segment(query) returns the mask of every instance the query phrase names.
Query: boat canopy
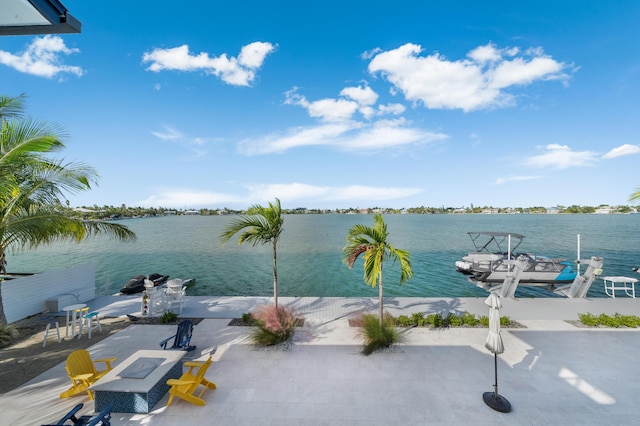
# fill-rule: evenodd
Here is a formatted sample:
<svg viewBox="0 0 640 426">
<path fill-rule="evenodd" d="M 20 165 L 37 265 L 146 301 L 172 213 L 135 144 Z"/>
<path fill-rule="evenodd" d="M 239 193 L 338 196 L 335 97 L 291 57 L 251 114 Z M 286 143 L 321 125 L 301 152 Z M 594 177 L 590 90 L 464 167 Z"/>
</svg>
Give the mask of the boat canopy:
<svg viewBox="0 0 640 426">
<path fill-rule="evenodd" d="M 511 252 L 514 252 L 521 243 L 525 237 L 522 235 L 517 233 L 499 232 L 488 232 L 469 232 L 468 233 L 477 252 L 498 253 L 507 253 L 507 246 L 509 237 L 511 237 L 512 246 L 511 247 Z"/>
</svg>

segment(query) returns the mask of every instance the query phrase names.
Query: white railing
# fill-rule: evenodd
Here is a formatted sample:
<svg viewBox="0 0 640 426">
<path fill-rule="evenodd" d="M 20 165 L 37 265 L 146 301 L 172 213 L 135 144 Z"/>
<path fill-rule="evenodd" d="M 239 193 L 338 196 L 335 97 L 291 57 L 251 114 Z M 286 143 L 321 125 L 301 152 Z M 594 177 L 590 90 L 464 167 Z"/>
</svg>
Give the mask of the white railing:
<svg viewBox="0 0 640 426">
<path fill-rule="evenodd" d="M 57 312 L 67 305 L 91 300 L 95 298 L 95 265 L 87 264 L 59 270 L 54 270 L 14 279 L 1 281 L 0 289 L 2 296 L 3 309 L 8 323 L 14 322 L 32 315 L 47 311 Z"/>
</svg>

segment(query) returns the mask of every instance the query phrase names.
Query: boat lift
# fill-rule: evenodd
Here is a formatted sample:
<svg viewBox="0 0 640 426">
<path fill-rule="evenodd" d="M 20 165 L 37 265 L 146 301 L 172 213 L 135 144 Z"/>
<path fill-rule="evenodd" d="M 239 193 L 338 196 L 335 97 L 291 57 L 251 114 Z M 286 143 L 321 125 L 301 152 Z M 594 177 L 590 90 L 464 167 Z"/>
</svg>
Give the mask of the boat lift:
<svg viewBox="0 0 640 426">
<path fill-rule="evenodd" d="M 556 286 L 546 283 L 534 284 L 536 283 L 527 283 L 528 286 L 546 286 L 551 291 L 557 294 L 570 298 L 585 298 L 590 287 L 595 280 L 602 274 L 603 258 L 594 256 L 590 259 L 577 260 L 577 263 L 587 265 L 587 268 L 583 275 L 578 274 L 572 283 Z M 505 262 L 511 265 L 511 271 L 501 284 L 482 282 L 475 282 L 477 286 L 487 291 L 496 293 L 502 298 L 514 298 L 518 286 L 520 281 L 520 274 L 524 266 L 524 262 L 517 260 L 509 260 Z"/>
<path fill-rule="evenodd" d="M 548 290 L 560 295 L 570 298 L 585 298 L 591 285 L 602 273 L 603 261 L 602 257 L 593 256 L 589 259 L 580 259 L 580 236 L 578 233 L 577 240 L 577 254 L 578 260 L 576 260 L 578 273 L 572 283 L 561 285 L 528 283 L 529 286 L 547 286 Z M 476 282 L 477 286 L 487 291 L 495 293 L 502 298 L 514 298 L 520 279 L 520 275 L 525 266 L 524 262 L 519 260 L 511 259 L 511 240 L 509 235 L 508 240 L 508 260 L 504 261 L 509 266 L 508 273 L 502 284 L 493 284 L 486 282 Z M 583 263 L 588 266 L 584 274 L 580 274 L 580 267 Z"/>
<path fill-rule="evenodd" d="M 572 284 L 563 286 L 556 288 L 555 293 L 563 295 L 570 298 L 585 298 L 590 287 L 594 280 L 598 278 L 602 273 L 603 259 L 602 257 L 592 256 L 591 259 L 585 260 L 577 260 L 578 265 L 583 264 L 587 264 L 587 269 L 583 275 L 578 274 Z"/>
</svg>

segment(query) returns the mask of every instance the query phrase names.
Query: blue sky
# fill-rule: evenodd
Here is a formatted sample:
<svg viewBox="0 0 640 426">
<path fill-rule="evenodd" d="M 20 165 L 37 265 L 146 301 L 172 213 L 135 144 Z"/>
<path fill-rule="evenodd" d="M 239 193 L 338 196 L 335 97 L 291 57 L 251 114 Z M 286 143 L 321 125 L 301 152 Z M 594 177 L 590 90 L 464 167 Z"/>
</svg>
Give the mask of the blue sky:
<svg viewBox="0 0 640 426">
<path fill-rule="evenodd" d="M 64 0 L 64 4 L 83 25 L 80 35 L 0 37 L 0 79 L 3 95 L 27 94 L 27 111 L 32 117 L 61 124 L 66 131 L 64 159 L 91 164 L 100 174 L 99 185 L 90 191 L 68 197 L 72 206 L 115 205 L 181 208 L 242 208 L 280 198 L 284 208 L 516 206 L 630 205 L 629 197 L 640 185 L 640 95 L 640 3 L 633 1 L 440 2 L 396 1 L 305 2 L 283 1 L 208 2 L 122 1 L 96 2 Z"/>
</svg>

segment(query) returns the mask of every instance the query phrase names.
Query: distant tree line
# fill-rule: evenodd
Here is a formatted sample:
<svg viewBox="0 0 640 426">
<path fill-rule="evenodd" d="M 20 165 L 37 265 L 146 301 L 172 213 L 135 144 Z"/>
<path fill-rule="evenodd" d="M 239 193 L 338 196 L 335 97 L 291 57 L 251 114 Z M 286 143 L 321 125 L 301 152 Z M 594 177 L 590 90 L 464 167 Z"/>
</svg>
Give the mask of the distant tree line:
<svg viewBox="0 0 640 426">
<path fill-rule="evenodd" d="M 398 209 L 377 207 L 369 208 L 319 209 L 310 209 L 302 207 L 291 209 L 282 209 L 283 214 L 547 214 L 551 213 L 566 214 L 588 214 L 600 211 L 615 214 L 624 214 L 636 212 L 635 208 L 626 205 L 616 206 L 600 205 L 596 207 L 574 205 L 549 208 L 539 206 L 526 208 L 518 207 L 503 207 L 497 208 L 490 206 L 479 207 L 471 205 L 470 207 L 414 207 Z M 177 215 L 201 215 L 201 216 L 246 214 L 246 210 L 239 210 L 226 208 L 216 209 L 203 208 L 199 209 L 178 209 L 162 207 L 145 208 L 141 207 L 129 207 L 124 204 L 118 207 L 110 206 L 86 206 L 74 209 L 66 206 L 70 214 L 84 219 L 109 220 Z"/>
</svg>

